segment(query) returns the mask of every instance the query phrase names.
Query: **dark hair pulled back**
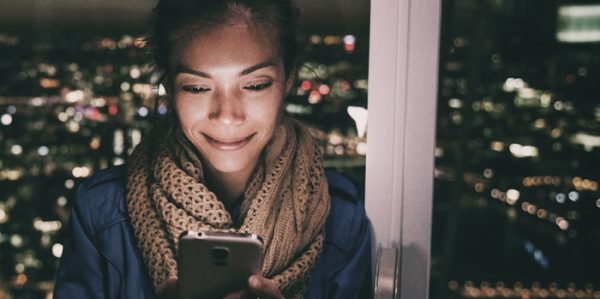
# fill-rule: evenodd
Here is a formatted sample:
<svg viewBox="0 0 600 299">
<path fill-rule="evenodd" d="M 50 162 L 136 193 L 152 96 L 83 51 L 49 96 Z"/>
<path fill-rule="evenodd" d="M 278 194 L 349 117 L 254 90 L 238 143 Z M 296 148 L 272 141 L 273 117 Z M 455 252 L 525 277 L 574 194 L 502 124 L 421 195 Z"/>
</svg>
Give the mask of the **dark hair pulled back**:
<svg viewBox="0 0 600 299">
<path fill-rule="evenodd" d="M 157 68 L 169 72 L 170 60 L 173 49 L 186 39 L 217 28 L 224 25 L 242 22 L 257 26 L 275 43 L 282 56 L 285 72 L 289 76 L 295 67 L 297 53 L 296 26 L 298 11 L 289 0 L 160 0 L 154 8 L 153 31 L 148 43 L 153 54 Z"/>
</svg>

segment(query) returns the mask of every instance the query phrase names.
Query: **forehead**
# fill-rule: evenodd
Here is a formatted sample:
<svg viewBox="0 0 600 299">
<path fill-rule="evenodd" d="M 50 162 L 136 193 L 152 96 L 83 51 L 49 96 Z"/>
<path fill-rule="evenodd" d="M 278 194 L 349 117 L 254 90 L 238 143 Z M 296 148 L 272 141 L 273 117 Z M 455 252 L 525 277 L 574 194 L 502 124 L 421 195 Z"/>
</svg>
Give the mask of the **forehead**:
<svg viewBox="0 0 600 299">
<path fill-rule="evenodd" d="M 196 34 L 192 34 L 178 42 L 179 46 L 176 47 L 171 60 L 171 67 L 180 64 L 192 67 L 207 67 L 229 65 L 243 65 L 254 64 L 269 61 L 280 63 L 282 59 L 276 44 L 269 34 L 256 26 L 249 25 L 245 23 L 237 23 L 239 24 L 224 25 L 209 31 Z"/>
</svg>

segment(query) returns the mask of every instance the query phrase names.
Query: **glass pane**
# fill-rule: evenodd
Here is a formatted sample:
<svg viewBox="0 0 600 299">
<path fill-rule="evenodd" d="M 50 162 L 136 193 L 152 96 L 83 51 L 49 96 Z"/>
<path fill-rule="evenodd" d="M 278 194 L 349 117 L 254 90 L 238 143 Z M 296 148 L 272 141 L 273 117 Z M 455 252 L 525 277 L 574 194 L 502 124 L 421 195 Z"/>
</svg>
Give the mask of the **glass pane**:
<svg viewBox="0 0 600 299">
<path fill-rule="evenodd" d="M 25 0 L 5 2 L 0 10 L 0 201 L 0 298 L 50 298 L 58 259 L 61 255 L 70 206 L 79 183 L 99 169 L 126 163 L 128 156 L 154 121 L 154 109 L 160 115 L 166 113 L 165 106 L 155 107 L 155 99 L 165 91 L 156 84 L 158 76 L 144 47 L 147 15 L 155 1 L 39 1 Z M 359 185 L 364 185 L 364 175 L 368 56 L 368 1 L 358 1 L 343 6 L 335 1 L 319 2 L 298 1 L 301 6 L 301 49 L 297 81 L 284 107 L 285 111 L 311 125 L 322 142 L 326 167 L 338 168 L 355 179 Z"/>
<path fill-rule="evenodd" d="M 598 79 L 600 75 L 600 1 L 591 1 L 445 0 L 443 4 L 440 67 L 432 248 L 431 285 L 431 298 L 600 298 L 600 254 L 600 192 L 598 188 L 600 157 L 600 108 Z"/>
</svg>

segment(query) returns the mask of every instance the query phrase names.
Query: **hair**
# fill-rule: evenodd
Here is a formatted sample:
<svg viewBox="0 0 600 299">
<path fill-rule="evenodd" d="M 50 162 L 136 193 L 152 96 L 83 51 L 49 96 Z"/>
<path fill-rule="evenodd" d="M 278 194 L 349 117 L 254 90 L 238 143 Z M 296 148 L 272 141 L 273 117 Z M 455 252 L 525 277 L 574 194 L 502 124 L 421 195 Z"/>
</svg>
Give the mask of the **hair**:
<svg viewBox="0 0 600 299">
<path fill-rule="evenodd" d="M 160 0 L 154 8 L 153 31 L 148 41 L 156 64 L 159 70 L 166 72 L 170 72 L 170 59 L 173 51 L 186 39 L 218 28 L 224 25 L 245 22 L 250 25 L 256 26 L 266 33 L 282 56 L 286 76 L 290 76 L 296 67 L 297 51 L 297 43 L 296 36 L 298 11 L 289 0 Z"/>
</svg>

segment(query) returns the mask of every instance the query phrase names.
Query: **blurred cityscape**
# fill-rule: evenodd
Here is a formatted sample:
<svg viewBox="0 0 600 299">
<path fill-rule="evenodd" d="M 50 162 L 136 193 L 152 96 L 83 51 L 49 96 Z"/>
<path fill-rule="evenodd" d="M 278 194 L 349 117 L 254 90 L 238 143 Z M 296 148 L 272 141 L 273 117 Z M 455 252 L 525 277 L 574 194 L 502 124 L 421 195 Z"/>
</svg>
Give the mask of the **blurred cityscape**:
<svg viewBox="0 0 600 299">
<path fill-rule="evenodd" d="M 443 2 L 441 36 L 438 112 L 430 298 L 600 298 L 600 192 L 598 188 L 600 177 L 600 55 L 600 1 L 489 0 L 485 1 L 453 0 Z"/>
<path fill-rule="evenodd" d="M 442 14 L 430 297 L 436 299 L 459 298 L 600 298 L 600 190 L 600 82 L 600 1 L 516 0 L 442 0 Z M 156 76 L 141 35 L 130 33 L 70 38 L 60 35 L 0 33 L 0 298 L 51 298 L 54 278 L 72 200 L 78 183 L 99 169 L 123 163 L 155 118 L 167 112 L 164 106 L 155 107 L 156 99 L 163 96 L 163 89 L 156 84 Z M 304 35 L 297 85 L 285 105 L 286 112 L 310 124 L 322 143 L 326 166 L 341 169 L 363 185 L 366 148 L 368 35 Z"/>
<path fill-rule="evenodd" d="M 99 169 L 125 163 L 129 155 L 156 118 L 167 112 L 165 106 L 155 104 L 164 94 L 164 87 L 155 84 L 157 75 L 144 44 L 144 37 L 125 34 L 117 36 L 92 36 L 78 40 L 58 35 L 35 38 L 0 32 L 0 298 L 51 298 L 55 273 L 62 249 L 69 212 L 78 184 Z M 323 147 L 326 167 L 340 168 L 363 185 L 366 148 L 366 126 L 368 38 L 351 35 L 308 35 L 303 37 L 303 50 L 297 77 L 297 85 L 285 105 L 285 111 L 312 126 Z"/>
</svg>

